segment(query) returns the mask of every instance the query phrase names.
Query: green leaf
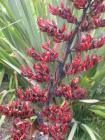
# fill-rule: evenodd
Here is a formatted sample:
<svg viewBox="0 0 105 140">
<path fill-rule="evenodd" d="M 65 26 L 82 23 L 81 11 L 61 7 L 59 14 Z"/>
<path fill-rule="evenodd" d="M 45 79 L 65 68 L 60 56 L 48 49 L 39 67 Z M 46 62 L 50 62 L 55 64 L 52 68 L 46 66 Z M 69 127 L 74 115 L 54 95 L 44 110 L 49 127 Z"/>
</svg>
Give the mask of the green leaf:
<svg viewBox="0 0 105 140">
<path fill-rule="evenodd" d="M 9 91 L 5 90 L 0 93 L 1 96 L 0 101 L 0 105 L 2 103 L 5 96 L 6 96 L 8 92 Z"/>
<path fill-rule="evenodd" d="M 22 74 L 21 73 L 20 69 L 8 61 L 7 61 L 3 59 L 0 59 L 7 64 L 9 66 L 11 67 L 9 68 L 13 68 L 18 74 Z"/>
<path fill-rule="evenodd" d="M 92 104 L 91 109 L 100 110 L 105 110 L 105 106 L 97 105 L 93 105 Z"/>
<path fill-rule="evenodd" d="M 5 115 L 2 115 L 0 119 L 0 128 L 4 122 L 5 118 Z"/>
<path fill-rule="evenodd" d="M 82 87 L 88 87 L 90 85 L 90 81 L 89 77 L 85 76 L 81 79 L 80 84 Z"/>
<path fill-rule="evenodd" d="M 93 81 L 95 81 L 95 83 L 99 83 L 105 76 L 105 69 L 100 69 L 100 70 L 96 72 L 96 74 L 90 79 Z"/>
<path fill-rule="evenodd" d="M 86 75 L 90 78 L 94 76 L 97 70 L 97 63 L 95 66 L 88 71 Z"/>
<path fill-rule="evenodd" d="M 76 130 L 78 125 L 77 122 L 74 122 L 73 126 L 68 137 L 68 140 L 73 140 Z"/>
<path fill-rule="evenodd" d="M 5 60 L 2 59 L 0 59 L 12 68 L 19 74 L 21 75 L 21 73 L 20 69 L 15 66 L 11 63 Z M 31 84 L 34 85 L 37 83 L 34 81 L 30 81 Z M 28 81 L 28 78 L 24 78 L 24 79 Z"/>
<path fill-rule="evenodd" d="M 85 103 L 92 104 L 100 102 L 99 100 L 95 99 L 86 99 L 82 100 L 78 100 L 81 102 Z"/>
<path fill-rule="evenodd" d="M 89 135 L 91 139 L 92 140 L 97 140 L 96 135 L 95 137 L 94 131 L 90 128 L 88 128 L 90 127 L 85 124 L 81 124 L 82 127 L 85 128 L 86 131 Z"/>
<path fill-rule="evenodd" d="M 105 119 L 105 112 L 101 111 L 102 110 L 98 110 L 88 109 L 93 112 L 97 115 Z"/>
<path fill-rule="evenodd" d="M 0 65 L 1 66 L 0 71 L 0 86 L 1 86 L 4 75 L 5 71 L 5 68 L 4 67 Z"/>
</svg>

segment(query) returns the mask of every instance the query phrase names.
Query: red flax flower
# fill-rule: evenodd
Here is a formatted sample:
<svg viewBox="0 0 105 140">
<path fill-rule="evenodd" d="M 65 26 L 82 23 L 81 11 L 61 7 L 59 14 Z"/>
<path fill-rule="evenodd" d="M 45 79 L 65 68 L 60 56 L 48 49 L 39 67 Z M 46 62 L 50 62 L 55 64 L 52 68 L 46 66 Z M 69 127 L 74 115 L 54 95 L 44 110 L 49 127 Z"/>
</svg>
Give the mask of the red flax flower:
<svg viewBox="0 0 105 140">
<path fill-rule="evenodd" d="M 94 44 L 94 48 L 98 48 L 102 47 L 105 43 L 105 37 L 100 37 L 102 38 L 97 39 Z"/>
<path fill-rule="evenodd" d="M 86 6 L 87 2 L 87 0 L 72 0 L 74 5 L 77 9 L 82 9 Z"/>
<path fill-rule="evenodd" d="M 87 93 L 86 89 L 81 88 L 78 84 L 79 78 L 74 78 L 74 80 L 73 78 L 70 84 L 71 85 L 67 85 L 63 84 L 56 88 L 54 93 L 55 95 L 55 96 L 60 97 L 63 96 L 61 97 L 65 97 L 66 100 L 68 100 L 72 99 L 70 100 L 75 99 L 81 99 L 85 97 L 86 97 Z"/>
<path fill-rule="evenodd" d="M 67 100 L 72 99 L 72 90 L 70 86 L 71 85 L 67 85 L 63 84 L 61 85 L 55 89 L 55 93 L 54 91 L 55 96 L 60 97 L 62 96 L 66 98 Z"/>
<path fill-rule="evenodd" d="M 27 54 L 35 60 L 40 61 L 42 61 L 43 60 L 42 55 L 42 54 L 36 51 L 35 48 L 30 48 L 28 49 L 27 50 Z"/>
<path fill-rule="evenodd" d="M 47 117 L 49 121 L 51 121 L 57 123 L 62 123 L 69 122 L 72 118 L 72 111 L 70 110 L 68 102 L 65 101 L 63 105 L 62 106 L 56 105 L 52 105 L 48 107 L 43 108 L 43 112 L 42 110 L 41 114 L 43 117 Z"/>
<path fill-rule="evenodd" d="M 28 139 L 29 135 L 28 133 L 31 125 L 30 121 L 26 120 L 21 120 L 20 118 L 16 118 L 13 122 L 13 127 L 11 131 L 12 133 L 12 138 L 15 140 L 24 140 Z"/>
<path fill-rule="evenodd" d="M 76 49 L 80 51 L 88 50 L 92 49 L 93 45 L 93 39 L 90 34 L 84 35 L 83 33 L 81 36 L 81 40 L 78 42 L 77 47 Z"/>
<path fill-rule="evenodd" d="M 83 88 L 80 87 L 78 83 L 80 79 L 80 78 L 77 77 L 71 80 L 71 82 L 70 87 L 71 85 L 72 93 L 72 97 L 73 101 L 75 99 L 82 99 L 86 97 L 87 95 L 87 90 Z"/>
<path fill-rule="evenodd" d="M 100 56 L 94 55 L 88 56 L 88 55 L 84 58 L 86 59 L 82 61 L 82 57 L 81 57 L 80 53 L 77 53 L 73 59 L 71 64 L 67 64 L 65 67 L 65 70 L 66 74 L 74 74 L 79 72 L 88 70 L 93 67 L 95 67 L 93 66 L 102 60 L 102 57 Z"/>
<path fill-rule="evenodd" d="M 83 34 L 81 35 L 81 39 L 77 44 L 77 46 L 76 50 L 79 51 L 85 51 L 93 49 L 102 47 L 105 43 L 105 37 L 102 37 L 98 39 L 94 39 L 93 36 L 92 38 L 90 34 L 85 34 L 87 35 Z"/>
<path fill-rule="evenodd" d="M 66 101 L 62 104 L 64 105 L 58 106 L 60 105 L 51 105 L 47 107 L 43 108 L 42 112 L 41 113 L 41 117 L 42 115 L 44 119 L 45 117 L 46 122 L 48 120 L 50 121 L 50 125 L 49 122 L 47 122 L 43 124 L 40 125 L 39 129 L 45 133 L 49 134 L 50 135 L 55 139 L 53 140 L 63 140 L 63 136 L 66 132 L 68 128 L 68 123 L 72 118 L 72 112 L 70 108 L 69 107 L 68 101 L 67 103 Z"/>
<path fill-rule="evenodd" d="M 105 27 L 105 19 L 94 17 L 93 18 L 93 22 L 95 26 L 95 28 L 101 27 Z"/>
<path fill-rule="evenodd" d="M 48 64 L 43 63 L 39 64 L 35 63 L 33 65 L 34 72 L 27 66 L 23 67 L 22 65 L 21 67 L 21 71 L 22 75 L 32 80 L 36 80 L 38 82 L 42 82 L 46 81 L 46 83 L 49 79 L 49 69 L 47 65 Z"/>
<path fill-rule="evenodd" d="M 42 54 L 43 60 L 45 62 L 49 62 L 57 60 L 59 53 L 58 55 L 58 51 L 57 53 L 54 49 L 51 49 L 50 45 L 51 47 L 51 43 L 49 40 L 48 42 L 42 43 L 41 48 L 42 48 L 46 51 Z"/>
<path fill-rule="evenodd" d="M 48 64 L 43 63 L 39 64 L 35 63 L 34 65 L 33 63 L 33 68 L 35 72 L 35 79 L 39 82 L 44 82 L 44 81 L 48 82 L 50 77 L 49 74 L 49 69 L 47 65 Z"/>
<path fill-rule="evenodd" d="M 27 64 L 25 67 L 21 65 L 20 67 L 21 73 L 24 77 L 26 77 L 30 79 L 35 79 L 35 75 L 32 71 L 28 66 Z"/>
<path fill-rule="evenodd" d="M 41 90 L 39 86 L 40 85 L 35 85 L 31 88 L 27 88 L 24 92 L 21 88 L 18 89 L 16 94 L 19 99 L 25 101 L 35 102 L 39 102 L 43 103 L 47 102 L 47 96 L 48 90 L 46 89 Z"/>
<path fill-rule="evenodd" d="M 91 9 L 91 15 L 97 17 L 99 17 L 101 13 L 105 12 L 105 5 L 103 4 L 103 0 L 97 0 L 93 2 Z"/>
<path fill-rule="evenodd" d="M 87 90 L 82 88 L 78 85 L 75 89 L 73 89 L 72 99 L 74 100 L 75 99 L 82 99 L 86 97 L 87 95 Z"/>
<path fill-rule="evenodd" d="M 38 18 L 38 25 L 41 31 L 43 32 L 47 32 L 48 35 L 53 37 L 54 41 L 58 43 L 62 41 L 64 38 L 65 25 L 63 25 L 61 29 L 58 29 L 55 23 L 49 20 L 44 19 L 40 18 Z"/>
<path fill-rule="evenodd" d="M 81 22 L 81 30 L 82 32 L 93 31 L 91 30 L 96 29 L 100 27 L 105 27 L 105 19 L 100 18 L 96 16 L 90 17 L 92 16 L 86 15 L 88 16 L 85 16 Z"/>
<path fill-rule="evenodd" d="M 83 18 L 80 25 L 81 31 L 84 32 L 90 31 L 96 28 L 95 23 L 94 25 L 93 17 L 91 17 L 88 13 L 84 16 L 86 17 L 83 17 Z"/>
<path fill-rule="evenodd" d="M 103 0 L 99 1 L 101 0 L 95 0 L 97 1 L 93 1 L 91 7 L 91 9 L 83 19 L 81 23 L 81 29 L 82 31 L 86 31 L 94 29 L 101 27 L 105 27 L 105 19 L 102 19 L 101 17 L 101 13 L 104 13 L 105 11 L 105 4 L 103 4 Z"/>
<path fill-rule="evenodd" d="M 64 33 L 66 28 L 66 27 L 65 23 L 61 28 L 62 29 L 58 29 L 57 25 L 53 22 L 49 20 L 40 18 L 38 18 L 38 24 L 40 31 L 45 32 L 50 36 L 54 38 L 53 39 L 56 43 L 60 43 L 62 41 L 67 41 L 65 40 L 70 39 L 71 36 L 70 35 L 72 35 L 72 33 L 70 33 L 69 32 L 69 37 L 68 39 L 68 34 L 66 34 Z"/>
<path fill-rule="evenodd" d="M 60 17 L 67 20 L 69 23 L 77 23 L 77 18 L 73 16 L 71 10 L 69 8 L 65 7 L 63 2 L 62 2 L 60 7 L 54 7 L 53 5 L 49 4 L 49 10 L 51 14 L 52 12 L 52 14 Z"/>
<path fill-rule="evenodd" d="M 5 105 L 0 105 L 0 113 L 2 113 L 2 114 L 7 116 L 10 117 L 14 117 L 17 118 L 15 117 L 25 118 L 29 118 L 34 115 L 34 111 L 31 107 L 30 109 L 29 102 L 14 101 L 12 103 L 7 106 Z"/>
<path fill-rule="evenodd" d="M 54 140 L 66 140 L 63 138 L 68 128 L 68 124 L 66 123 L 59 125 L 61 124 L 56 125 L 52 124 L 53 125 L 49 124 L 51 125 L 48 124 L 48 126 L 45 122 L 44 124 L 40 124 L 39 130 L 44 132 L 45 134 L 49 134 L 49 137 L 50 135 L 53 139 Z"/>
<path fill-rule="evenodd" d="M 52 62 L 56 60 L 57 60 L 58 56 L 58 52 L 57 52 L 53 49 L 51 49 L 50 45 L 51 45 L 50 41 L 46 42 L 45 42 L 41 44 L 41 48 L 45 50 L 43 53 L 41 53 L 37 52 L 34 48 L 29 48 L 27 51 L 28 55 L 34 59 L 38 61 L 42 61 L 40 62 L 43 63 L 42 65 L 44 65 L 44 61 L 45 62 Z"/>
</svg>

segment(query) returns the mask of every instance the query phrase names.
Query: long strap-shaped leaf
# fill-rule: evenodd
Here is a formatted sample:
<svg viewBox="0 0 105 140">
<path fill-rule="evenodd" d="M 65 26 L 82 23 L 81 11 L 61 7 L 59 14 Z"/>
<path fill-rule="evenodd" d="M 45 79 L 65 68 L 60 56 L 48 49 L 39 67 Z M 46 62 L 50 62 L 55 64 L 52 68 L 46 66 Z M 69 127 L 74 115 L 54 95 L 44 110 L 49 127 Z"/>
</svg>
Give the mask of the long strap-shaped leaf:
<svg viewBox="0 0 105 140">
<path fill-rule="evenodd" d="M 15 70 L 17 73 L 21 75 L 21 73 L 20 69 L 16 67 L 16 66 L 9 62 L 3 59 L 0 60 L 2 61 L 6 64 L 11 68 Z M 34 85 L 37 83 L 34 81 L 30 81 L 31 84 Z M 28 81 L 30 80 L 27 78 L 23 78 L 26 79 Z"/>
<path fill-rule="evenodd" d="M 73 140 L 75 132 L 76 132 L 77 127 L 78 123 L 75 121 L 69 135 L 68 140 Z"/>
<path fill-rule="evenodd" d="M 88 132 L 88 133 L 91 138 L 91 140 L 97 140 L 96 135 L 95 137 L 94 131 L 90 128 L 88 128 L 90 127 L 85 124 L 81 124 L 82 127 L 85 128 L 86 132 Z"/>
</svg>

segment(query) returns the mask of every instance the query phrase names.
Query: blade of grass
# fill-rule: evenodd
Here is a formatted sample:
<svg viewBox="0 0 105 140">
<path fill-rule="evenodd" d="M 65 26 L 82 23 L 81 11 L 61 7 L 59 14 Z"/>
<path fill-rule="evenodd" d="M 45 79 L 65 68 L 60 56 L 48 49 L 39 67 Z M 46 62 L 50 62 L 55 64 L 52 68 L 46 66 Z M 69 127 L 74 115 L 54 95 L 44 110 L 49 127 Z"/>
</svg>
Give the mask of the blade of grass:
<svg viewBox="0 0 105 140">
<path fill-rule="evenodd" d="M 77 122 L 74 122 L 74 123 L 70 132 L 69 137 L 68 135 L 68 140 L 73 140 L 76 130 L 78 125 Z"/>
<path fill-rule="evenodd" d="M 86 131 L 89 135 L 91 139 L 92 140 L 97 140 L 97 139 L 92 129 L 90 128 L 88 128 L 90 127 L 85 124 L 81 124 L 82 127 L 85 128 Z"/>
</svg>

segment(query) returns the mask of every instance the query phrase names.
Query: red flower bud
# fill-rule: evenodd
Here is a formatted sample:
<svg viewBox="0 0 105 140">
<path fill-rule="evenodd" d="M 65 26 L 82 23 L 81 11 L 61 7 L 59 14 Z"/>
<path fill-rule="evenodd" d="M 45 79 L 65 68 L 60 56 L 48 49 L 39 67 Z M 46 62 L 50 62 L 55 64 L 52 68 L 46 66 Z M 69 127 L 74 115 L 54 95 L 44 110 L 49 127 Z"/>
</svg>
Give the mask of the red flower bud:
<svg viewBox="0 0 105 140">
<path fill-rule="evenodd" d="M 49 36 L 53 37 L 53 39 L 56 43 L 60 43 L 61 41 L 65 41 L 66 35 L 65 33 L 64 35 L 65 27 L 66 27 L 65 24 L 63 25 L 61 29 L 58 29 L 58 28 L 55 23 L 49 20 L 41 19 L 43 18 L 38 18 L 38 25 L 40 29 L 42 32 L 46 32 Z"/>
<path fill-rule="evenodd" d="M 71 64 L 67 64 L 65 67 L 65 72 L 68 74 L 74 74 L 78 72 L 89 70 L 90 68 L 95 67 L 93 66 L 102 60 L 102 57 L 101 56 L 93 55 L 89 56 L 87 55 L 84 61 L 82 61 L 82 57 L 81 57 L 80 53 L 77 53 L 73 60 L 72 59 L 72 63 Z"/>
<path fill-rule="evenodd" d="M 67 20 L 69 23 L 77 23 L 77 18 L 73 16 L 71 10 L 70 9 L 65 7 L 63 2 L 62 2 L 60 7 L 55 7 L 52 5 L 50 3 L 49 8 L 50 13 L 52 13 L 52 14 L 60 17 Z"/>
<path fill-rule="evenodd" d="M 87 2 L 87 0 L 72 0 L 74 5 L 77 9 L 82 9 L 86 6 Z"/>
<path fill-rule="evenodd" d="M 103 0 L 99 1 L 101 0 L 96 0 L 92 3 L 91 10 L 91 15 L 97 17 L 95 16 L 99 17 L 101 13 L 105 12 L 105 5 L 103 4 Z"/>
<path fill-rule="evenodd" d="M 28 139 L 29 134 L 28 133 L 31 126 L 31 124 L 28 120 L 24 120 L 24 121 L 19 118 L 16 118 L 13 123 L 13 127 L 11 131 L 12 135 L 12 138 L 15 140 L 24 140 Z"/>
</svg>

